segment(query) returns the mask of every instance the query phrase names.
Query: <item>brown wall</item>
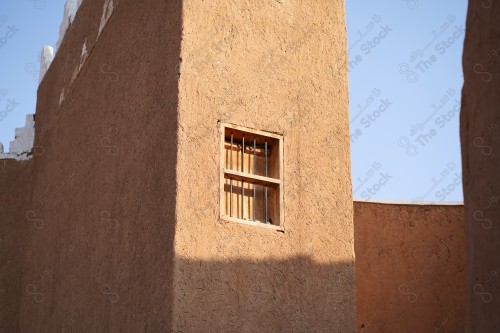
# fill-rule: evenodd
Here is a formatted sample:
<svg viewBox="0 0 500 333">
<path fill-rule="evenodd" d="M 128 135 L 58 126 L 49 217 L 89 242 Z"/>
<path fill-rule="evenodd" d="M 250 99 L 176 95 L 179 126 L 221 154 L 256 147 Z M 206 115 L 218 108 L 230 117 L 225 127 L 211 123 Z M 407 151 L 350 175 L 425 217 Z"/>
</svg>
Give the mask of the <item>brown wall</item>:
<svg viewBox="0 0 500 333">
<path fill-rule="evenodd" d="M 19 301 L 22 290 L 21 282 L 23 269 L 22 265 L 26 234 L 32 226 L 43 226 L 26 211 L 26 205 L 30 197 L 31 161 L 0 160 L 0 332 L 18 332 Z"/>
<path fill-rule="evenodd" d="M 188 332 L 353 332 L 355 328 L 355 291 L 350 156 L 348 123 L 347 52 L 343 1 L 208 1 L 186 0 L 183 7 L 184 25 L 180 87 L 177 224 L 175 239 L 174 330 Z M 284 134 L 284 233 L 260 227 L 219 220 L 219 175 L 220 141 L 218 121 Z"/>
<path fill-rule="evenodd" d="M 500 332 L 500 207 L 500 182 L 499 177 L 500 161 L 500 4 L 496 1 L 470 0 L 469 4 L 463 57 L 464 85 L 462 93 L 461 132 L 465 217 L 467 236 L 467 332 Z"/>
<path fill-rule="evenodd" d="M 26 245 L 21 257 L 13 251 L 14 265 L 3 270 L 12 299 L 0 305 L 10 309 L 7 329 L 31 332 L 67 330 L 92 331 L 276 332 L 354 332 L 357 301 L 357 331 L 460 332 L 464 326 L 464 254 L 463 207 L 391 205 L 355 203 L 353 227 L 347 93 L 346 41 L 343 1 L 264 2 L 186 1 L 119 2 L 100 35 L 104 0 L 85 1 L 38 91 L 35 150 L 28 204 L 15 211 L 9 206 L 5 215 L 14 217 L 6 226 L 7 241 L 14 225 L 30 212 L 30 223 L 23 224 Z M 219 121 L 284 134 L 284 157 L 285 232 L 219 220 Z M 0 184 L 18 181 L 30 168 L 24 165 L 0 179 Z M 22 247 L 24 240 L 13 235 L 14 243 Z M 27 192 L 20 185 L 17 199 Z M 37 228 L 34 221 L 42 221 L 43 228 Z M 355 283 L 354 248 L 357 256 Z"/>
<path fill-rule="evenodd" d="M 463 206 L 389 204 L 354 202 L 356 267 L 357 325 L 358 332 L 410 332 L 414 333 L 441 332 L 455 333 L 464 331 L 465 323 L 465 264 Z"/>
<path fill-rule="evenodd" d="M 84 1 L 38 91 L 35 145 L 41 147 L 33 160 L 33 191 L 30 207 L 44 223 L 44 229 L 36 230 L 30 225 L 23 269 L 24 273 L 21 291 L 20 330 L 24 332 L 50 332 L 75 330 L 84 332 L 167 331 L 171 328 L 172 306 L 172 247 L 175 224 L 176 155 L 178 76 L 176 69 L 179 58 L 181 27 L 180 1 L 149 1 L 147 5 L 138 1 L 120 1 L 99 37 L 98 30 L 102 21 L 104 0 Z M 85 42 L 88 59 L 82 51 Z"/>
</svg>

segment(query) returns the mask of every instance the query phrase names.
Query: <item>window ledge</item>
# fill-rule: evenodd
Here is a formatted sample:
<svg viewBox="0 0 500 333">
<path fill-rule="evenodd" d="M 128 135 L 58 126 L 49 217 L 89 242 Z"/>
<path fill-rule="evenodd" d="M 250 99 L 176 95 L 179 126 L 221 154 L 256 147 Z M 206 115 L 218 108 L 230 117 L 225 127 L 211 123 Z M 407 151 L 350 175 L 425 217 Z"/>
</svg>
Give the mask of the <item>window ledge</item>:
<svg viewBox="0 0 500 333">
<path fill-rule="evenodd" d="M 284 232 L 285 230 L 283 226 L 279 226 L 271 224 L 262 223 L 260 222 L 256 222 L 248 220 L 244 220 L 228 216 L 222 216 L 222 220 L 226 221 L 235 222 L 242 224 L 253 226 L 266 228 L 271 229 L 278 231 Z"/>
</svg>

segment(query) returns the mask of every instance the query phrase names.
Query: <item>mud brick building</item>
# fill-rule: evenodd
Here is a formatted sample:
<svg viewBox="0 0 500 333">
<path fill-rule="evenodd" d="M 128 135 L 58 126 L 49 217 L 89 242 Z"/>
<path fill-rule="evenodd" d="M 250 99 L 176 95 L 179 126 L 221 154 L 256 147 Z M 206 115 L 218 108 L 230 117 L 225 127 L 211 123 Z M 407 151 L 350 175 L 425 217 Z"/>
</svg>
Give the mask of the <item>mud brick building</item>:
<svg viewBox="0 0 500 333">
<path fill-rule="evenodd" d="M 462 138 L 465 182 L 465 223 L 463 206 L 352 202 L 349 134 L 347 47 L 343 1 L 163 1 L 69 0 L 55 57 L 49 47 L 42 52 L 44 75 L 39 87 L 36 116 L 29 116 L 25 129 L 19 129 L 8 153 L 0 152 L 0 226 L 1 266 L 0 330 L 7 332 L 101 331 L 146 332 L 400 332 L 461 331 L 488 332 L 499 324 L 486 320 L 494 315 L 496 300 L 486 304 L 477 300 L 477 282 L 499 259 L 484 260 L 498 239 L 492 227 L 487 235 L 473 228 L 476 210 L 495 190 L 495 178 L 488 179 L 498 168 L 498 154 L 483 160 L 470 138 L 493 118 L 476 123 L 477 103 L 484 103 L 484 114 L 492 110 L 500 87 L 497 62 L 487 89 L 488 98 L 477 101 L 479 79 L 471 68 L 479 39 L 483 49 L 497 41 L 498 32 L 485 32 L 500 13 L 497 5 L 484 12 L 480 1 L 471 1 L 464 60 L 465 77 Z M 477 194 L 477 182 L 466 181 L 473 178 L 485 182 L 486 194 Z M 476 11 L 486 19 L 476 26 Z M 493 153 L 499 137 L 490 136 Z"/>
</svg>

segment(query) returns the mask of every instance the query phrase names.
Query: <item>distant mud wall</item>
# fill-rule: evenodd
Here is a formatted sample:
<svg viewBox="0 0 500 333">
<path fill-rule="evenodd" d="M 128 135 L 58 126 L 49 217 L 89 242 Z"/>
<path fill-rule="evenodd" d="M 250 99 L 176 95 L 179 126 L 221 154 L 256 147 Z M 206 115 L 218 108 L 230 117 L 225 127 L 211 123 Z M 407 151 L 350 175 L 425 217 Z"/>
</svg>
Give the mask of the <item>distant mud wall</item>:
<svg viewBox="0 0 500 333">
<path fill-rule="evenodd" d="M 464 85 L 462 93 L 461 128 L 462 161 L 465 210 L 465 218 L 467 237 L 467 332 L 500 332 L 500 176 L 500 30 L 500 2 L 492 0 L 469 0 L 463 59 Z"/>
<path fill-rule="evenodd" d="M 356 270 L 357 326 L 357 332 L 413 332 L 417 333 L 440 332 L 463 332 L 465 325 L 465 264 L 463 206 L 382 204 L 376 203 L 354 202 L 354 213 Z"/>
<path fill-rule="evenodd" d="M 18 332 L 19 303 L 20 295 L 23 291 L 21 284 L 23 269 L 22 265 L 25 240 L 29 225 L 40 227 L 36 220 L 29 220 L 30 216 L 25 207 L 30 195 L 31 169 L 32 161 L 16 161 L 12 159 L 7 160 L 0 160 L 0 332 Z"/>
</svg>

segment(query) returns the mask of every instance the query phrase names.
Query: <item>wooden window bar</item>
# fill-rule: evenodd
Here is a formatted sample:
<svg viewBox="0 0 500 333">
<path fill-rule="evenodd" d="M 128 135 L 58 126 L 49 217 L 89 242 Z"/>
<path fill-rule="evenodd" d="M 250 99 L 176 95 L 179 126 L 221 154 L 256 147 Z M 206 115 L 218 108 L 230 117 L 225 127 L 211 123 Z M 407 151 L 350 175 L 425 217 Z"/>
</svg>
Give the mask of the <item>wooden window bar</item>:
<svg viewBox="0 0 500 333">
<path fill-rule="evenodd" d="M 280 226 L 281 194 L 281 180 L 280 176 L 281 170 L 281 155 L 279 151 L 281 140 L 275 135 L 269 134 L 271 145 L 266 134 L 258 131 L 248 133 L 235 126 L 226 130 L 223 143 L 223 148 L 226 152 L 226 158 L 222 165 L 222 174 L 229 188 L 229 197 L 226 196 L 226 214 L 229 213 L 229 218 L 267 224 L 273 224 L 270 215 L 277 217 L 276 226 Z M 233 184 L 235 180 L 238 187 L 241 183 L 241 194 L 234 194 Z M 272 156 L 272 149 L 277 149 L 276 154 Z M 269 190 L 273 190 L 270 203 Z M 270 173 L 269 166 L 273 166 Z M 232 158 L 234 153 L 236 158 Z"/>
</svg>

